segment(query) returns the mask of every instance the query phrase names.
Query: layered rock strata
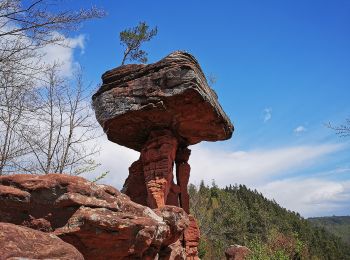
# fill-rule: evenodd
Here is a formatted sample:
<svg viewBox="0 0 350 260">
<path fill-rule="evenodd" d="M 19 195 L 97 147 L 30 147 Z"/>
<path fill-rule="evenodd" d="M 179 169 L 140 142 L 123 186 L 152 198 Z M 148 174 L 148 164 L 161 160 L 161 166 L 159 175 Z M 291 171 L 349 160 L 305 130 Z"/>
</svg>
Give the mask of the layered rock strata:
<svg viewBox="0 0 350 260">
<path fill-rule="evenodd" d="M 215 93 L 208 85 L 204 75 L 196 59 L 190 54 L 183 52 L 174 52 L 158 62 L 147 65 L 138 65 L 132 64 L 119 67 L 106 72 L 102 76 L 103 83 L 99 90 L 93 95 L 93 105 L 97 119 L 106 133 L 109 140 L 140 152 L 147 141 L 151 132 L 155 129 L 168 129 L 172 131 L 182 144 L 191 145 L 204 141 L 214 141 L 230 139 L 233 131 L 233 126 L 221 107 Z"/>
<path fill-rule="evenodd" d="M 93 97 L 93 104 L 97 119 L 103 128 L 109 140 L 140 152 L 140 158 L 129 167 L 129 174 L 122 191 L 134 201 L 143 205 L 153 208 L 159 208 L 169 205 L 179 206 L 189 213 L 189 196 L 187 190 L 190 174 L 190 166 L 188 162 L 190 154 L 188 146 L 204 141 L 214 141 L 230 139 L 233 131 L 233 126 L 218 102 L 217 95 L 208 85 L 204 75 L 196 59 L 190 54 L 183 52 L 174 52 L 158 62 L 148 65 L 127 65 L 105 72 L 102 77 L 103 84 Z M 193 248 L 199 242 L 199 230 L 194 217 L 191 221 L 191 234 L 196 233 L 187 242 L 187 235 L 183 238 L 185 244 L 190 244 L 189 248 Z M 188 249 L 187 254 L 188 258 L 195 256 L 196 249 Z M 176 176 L 176 184 L 174 180 L 174 165 Z"/>
<path fill-rule="evenodd" d="M 45 254 L 52 259 L 84 259 L 78 257 L 79 252 L 87 259 L 157 259 L 169 259 L 172 254 L 183 260 L 186 253 L 186 248 L 183 244 L 183 235 L 190 223 L 190 219 L 183 209 L 172 206 L 166 206 L 154 210 L 131 201 L 127 196 L 110 186 L 94 184 L 82 178 L 58 174 L 49 174 L 47 175 L 16 175 L 0 177 L 0 222 L 12 223 L 15 228 L 11 227 L 4 229 L 0 227 L 0 248 L 6 248 L 6 252 L 10 252 L 13 246 L 18 248 L 18 257 L 26 257 L 39 258 Z M 24 245 L 20 240 L 16 242 L 10 239 L 17 234 L 20 239 L 34 238 L 48 247 L 40 253 L 42 246 L 39 244 L 35 246 L 35 240 L 28 240 L 28 245 Z M 57 258 L 57 253 L 54 247 L 55 242 L 58 248 L 67 248 L 66 253 Z M 31 252 L 37 252 L 37 254 L 25 254 L 26 251 Z M 76 257 L 68 257 L 74 255 L 74 252 L 78 252 Z M 17 226 L 24 226 L 28 228 L 22 228 Z M 66 245 L 65 242 L 72 245 Z"/>
<path fill-rule="evenodd" d="M 81 253 L 71 245 L 63 241 L 55 235 L 41 232 L 33 229 L 8 223 L 0 223 L 0 260 L 39 259 L 80 260 L 84 259 Z"/>
</svg>

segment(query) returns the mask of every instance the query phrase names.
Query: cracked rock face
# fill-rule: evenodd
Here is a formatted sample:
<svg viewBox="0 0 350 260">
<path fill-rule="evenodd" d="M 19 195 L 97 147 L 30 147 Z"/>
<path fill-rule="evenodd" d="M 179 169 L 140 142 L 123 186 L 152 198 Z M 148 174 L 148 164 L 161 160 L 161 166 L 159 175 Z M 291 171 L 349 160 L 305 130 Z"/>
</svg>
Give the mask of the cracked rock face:
<svg viewBox="0 0 350 260">
<path fill-rule="evenodd" d="M 29 230 L 34 229 L 45 238 L 46 233 L 56 236 L 78 249 L 85 259 L 153 259 L 158 255 L 162 255 L 165 259 L 176 251 L 184 254 L 186 249 L 178 242 L 189 224 L 189 219 L 186 213 L 180 207 L 166 206 L 161 209 L 154 210 L 131 201 L 128 196 L 122 194 L 111 186 L 94 184 L 80 177 L 71 176 L 60 174 L 36 175 L 20 175 L 0 176 L 0 222 L 13 223 L 15 227 L 24 226 Z M 3 238 L 0 231 L 0 244 L 9 245 Z"/>
<path fill-rule="evenodd" d="M 161 219 L 160 221 L 151 217 L 143 216 L 136 217 L 129 213 L 119 212 L 115 212 L 105 208 L 98 208 L 80 207 L 63 228 L 56 229 L 54 233 L 65 241 L 70 243 L 86 255 L 88 259 L 122 259 L 130 257 L 134 259 L 141 259 L 146 257 L 155 258 L 162 247 L 166 247 L 173 243 L 180 237 L 181 233 L 186 227 L 187 223 L 183 216 L 183 212 L 177 212 L 177 217 L 183 220 L 177 233 L 172 231 L 169 225 Z M 175 227 L 177 225 L 173 223 L 169 223 Z"/>
<path fill-rule="evenodd" d="M 127 65 L 108 71 L 102 76 L 103 84 L 93 97 L 93 104 L 97 119 L 106 133 L 109 140 L 140 152 L 146 142 L 151 131 L 157 129 L 169 129 L 174 133 L 181 143 L 188 145 L 192 145 L 202 141 L 214 141 L 230 139 L 233 131 L 233 126 L 219 104 L 216 94 L 208 85 L 204 75 L 198 63 L 192 55 L 184 52 L 174 52 L 158 62 L 147 65 Z"/>
<path fill-rule="evenodd" d="M 189 145 L 193 145 L 202 141 L 216 141 L 229 139 L 233 132 L 233 125 L 219 104 L 217 95 L 208 85 L 205 76 L 195 58 L 188 53 L 176 51 L 156 63 L 145 65 L 125 65 L 108 71 L 102 75 L 103 84 L 93 96 L 93 105 L 97 120 L 103 128 L 109 140 L 118 144 L 140 152 L 140 158 L 129 167 L 129 174 L 122 191 L 129 196 L 133 201 L 155 209 L 170 205 L 181 207 L 189 214 L 189 195 L 187 189 L 190 176 L 190 166 L 188 162 L 190 154 Z M 190 215 L 190 224 L 184 233 L 183 240 L 187 259 L 198 259 L 198 253 L 197 249 L 200 233 L 196 220 Z M 175 242 L 169 249 L 174 257 L 174 251 Z M 174 171 L 176 178 L 176 183 L 174 179 Z"/>
<path fill-rule="evenodd" d="M 28 228 L 8 223 L 0 223 L 0 248 L 1 250 L 0 259 L 23 259 L 43 259 L 80 260 L 84 259 L 81 253 L 71 245 L 63 241 L 55 235 L 42 232 Z"/>
</svg>

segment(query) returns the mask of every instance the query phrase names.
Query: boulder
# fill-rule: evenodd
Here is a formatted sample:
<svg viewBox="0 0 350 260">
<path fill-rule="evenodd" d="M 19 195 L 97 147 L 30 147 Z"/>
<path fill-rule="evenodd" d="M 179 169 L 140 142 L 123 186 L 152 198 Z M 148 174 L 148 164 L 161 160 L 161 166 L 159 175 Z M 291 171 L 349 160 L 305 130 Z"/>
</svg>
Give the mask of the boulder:
<svg viewBox="0 0 350 260">
<path fill-rule="evenodd" d="M 53 234 L 46 233 L 29 228 L 8 223 L 0 223 L 0 260 L 11 259 L 41 259 L 80 260 L 84 259 L 82 255 L 78 250 L 68 243 L 65 242 Z"/>
<path fill-rule="evenodd" d="M 189 218 L 183 209 L 172 206 L 167 206 L 154 210 L 131 201 L 129 197 L 110 186 L 92 183 L 80 177 L 59 174 L 37 175 L 20 175 L 0 176 L 0 222 L 6 222 L 24 226 L 50 233 L 59 237 L 79 250 L 86 259 L 152 259 L 161 254 L 166 256 L 173 253 L 169 249 L 171 245 L 180 240 L 189 224 Z M 185 248 L 179 249 L 184 252 Z M 179 248 L 175 248 L 178 253 Z"/>
<path fill-rule="evenodd" d="M 227 260 L 243 260 L 247 258 L 251 251 L 250 250 L 250 249 L 244 246 L 238 245 L 230 245 L 225 251 L 225 255 Z"/>
<path fill-rule="evenodd" d="M 84 206 L 96 208 L 105 208 L 117 211 L 128 211 L 137 215 L 141 215 L 145 207 L 132 202 L 127 196 L 110 186 L 100 185 L 92 183 L 81 177 L 58 174 L 39 175 L 17 174 L 16 175 L 0 176 L 0 222 L 9 222 L 30 227 L 39 225 L 44 227 L 47 231 L 52 231 L 59 227 L 63 227 L 80 206 Z"/>
<path fill-rule="evenodd" d="M 154 259 L 160 251 L 179 239 L 184 230 L 188 226 L 188 221 L 184 216 L 184 212 L 178 208 L 175 210 L 168 206 L 165 210 L 167 213 L 165 218 L 155 215 L 135 217 L 134 215 L 122 212 L 115 212 L 105 208 L 98 208 L 80 207 L 78 211 L 72 216 L 64 227 L 56 229 L 54 233 L 60 237 L 65 241 L 73 245 L 84 254 L 86 259 L 102 260 L 107 259 Z M 166 220 L 169 213 L 175 221 L 171 222 Z"/>
<path fill-rule="evenodd" d="M 215 93 L 208 85 L 205 77 L 196 59 L 188 53 L 177 51 L 155 63 L 147 65 L 138 65 L 132 64 L 119 67 L 106 72 L 102 77 L 103 84 L 93 96 L 93 105 L 97 119 L 103 128 L 109 140 L 140 152 L 153 129 L 170 129 L 180 141 L 187 145 L 192 145 L 202 141 L 214 141 L 230 139 L 233 131 L 233 126 L 221 107 Z"/>
</svg>

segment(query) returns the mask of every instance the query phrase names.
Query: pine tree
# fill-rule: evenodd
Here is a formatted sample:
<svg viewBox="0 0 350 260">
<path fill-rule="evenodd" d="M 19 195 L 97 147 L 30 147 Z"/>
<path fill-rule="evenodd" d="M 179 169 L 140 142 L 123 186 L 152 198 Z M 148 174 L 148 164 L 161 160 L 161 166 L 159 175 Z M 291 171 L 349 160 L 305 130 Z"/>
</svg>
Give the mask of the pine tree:
<svg viewBox="0 0 350 260">
<path fill-rule="evenodd" d="M 136 27 L 130 28 L 120 32 L 120 38 L 121 44 L 126 47 L 122 61 L 121 65 L 125 64 L 126 60 L 135 61 L 143 63 L 147 63 L 147 52 L 140 49 L 142 43 L 149 41 L 157 34 L 157 27 L 150 29 L 148 25 L 144 22 L 140 22 Z"/>
</svg>

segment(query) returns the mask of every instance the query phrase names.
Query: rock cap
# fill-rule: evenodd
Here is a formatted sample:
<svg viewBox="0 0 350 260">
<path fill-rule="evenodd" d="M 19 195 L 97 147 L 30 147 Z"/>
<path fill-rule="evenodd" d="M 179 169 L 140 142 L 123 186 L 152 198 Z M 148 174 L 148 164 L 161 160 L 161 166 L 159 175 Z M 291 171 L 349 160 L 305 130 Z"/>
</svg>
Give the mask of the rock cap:
<svg viewBox="0 0 350 260">
<path fill-rule="evenodd" d="M 214 141 L 230 139 L 234 127 L 220 105 L 216 93 L 210 88 L 197 60 L 191 54 L 180 51 L 176 51 L 159 61 L 150 65 L 133 64 L 121 66 L 106 72 L 102 76 L 103 83 L 99 90 L 93 95 L 93 105 L 97 119 L 103 128 L 109 140 L 132 149 L 140 151 L 146 141 L 149 134 L 152 130 L 166 128 L 171 130 L 178 139 L 186 145 L 192 145 L 202 141 Z"/>
</svg>

